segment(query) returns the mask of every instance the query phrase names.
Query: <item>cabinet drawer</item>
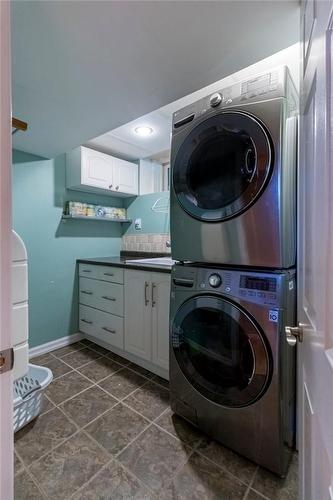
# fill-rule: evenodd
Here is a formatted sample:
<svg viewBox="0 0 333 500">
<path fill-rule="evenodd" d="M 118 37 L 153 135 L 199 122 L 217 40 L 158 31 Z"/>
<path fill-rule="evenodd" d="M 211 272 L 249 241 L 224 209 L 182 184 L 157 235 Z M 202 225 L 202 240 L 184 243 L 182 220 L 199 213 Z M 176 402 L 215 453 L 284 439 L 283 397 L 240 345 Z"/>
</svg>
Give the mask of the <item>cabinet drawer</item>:
<svg viewBox="0 0 333 500">
<path fill-rule="evenodd" d="M 80 304 L 79 309 L 79 327 L 80 331 L 96 338 L 104 342 L 124 350 L 124 339 L 123 318 L 101 311 Z"/>
<path fill-rule="evenodd" d="M 122 284 L 111 283 L 93 279 L 82 277 L 80 277 L 79 284 L 79 303 L 96 308 L 106 312 L 121 316 L 124 314 L 123 295 L 124 288 Z"/>
<path fill-rule="evenodd" d="M 102 266 L 93 264 L 89 264 L 79 263 L 79 276 L 91 278 L 110 282 L 123 284 L 124 280 L 124 272 L 123 268 L 120 268 L 108 266 Z"/>
</svg>

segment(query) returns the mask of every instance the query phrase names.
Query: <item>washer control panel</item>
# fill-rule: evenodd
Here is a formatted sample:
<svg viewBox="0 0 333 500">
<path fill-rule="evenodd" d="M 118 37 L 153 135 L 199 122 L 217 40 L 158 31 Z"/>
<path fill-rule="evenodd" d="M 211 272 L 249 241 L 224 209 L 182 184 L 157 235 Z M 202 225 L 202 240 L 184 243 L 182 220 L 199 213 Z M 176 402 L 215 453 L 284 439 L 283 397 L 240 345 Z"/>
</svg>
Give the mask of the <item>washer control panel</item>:
<svg viewBox="0 0 333 500">
<path fill-rule="evenodd" d="M 173 290 L 189 290 L 207 293 L 214 292 L 235 299 L 270 306 L 279 306 L 284 299 L 284 289 L 292 290 L 295 286 L 295 275 L 294 271 L 277 272 L 256 272 L 245 270 L 230 270 L 229 268 L 217 269 L 210 269 L 203 267 L 198 267 L 183 265 L 174 265 L 172 272 L 172 282 Z"/>
</svg>

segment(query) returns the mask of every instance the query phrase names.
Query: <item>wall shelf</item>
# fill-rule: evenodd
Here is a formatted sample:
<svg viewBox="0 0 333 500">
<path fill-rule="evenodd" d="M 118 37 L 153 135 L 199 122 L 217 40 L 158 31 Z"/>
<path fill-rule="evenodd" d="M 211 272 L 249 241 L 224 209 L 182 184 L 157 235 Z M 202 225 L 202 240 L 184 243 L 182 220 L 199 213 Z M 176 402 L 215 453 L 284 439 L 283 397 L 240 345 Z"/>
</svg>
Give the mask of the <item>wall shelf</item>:
<svg viewBox="0 0 333 500">
<path fill-rule="evenodd" d="M 101 217 L 83 216 L 79 216 L 63 214 L 62 217 L 63 220 L 85 220 L 102 221 L 107 222 L 126 223 L 131 223 L 133 219 L 114 219 Z"/>
</svg>

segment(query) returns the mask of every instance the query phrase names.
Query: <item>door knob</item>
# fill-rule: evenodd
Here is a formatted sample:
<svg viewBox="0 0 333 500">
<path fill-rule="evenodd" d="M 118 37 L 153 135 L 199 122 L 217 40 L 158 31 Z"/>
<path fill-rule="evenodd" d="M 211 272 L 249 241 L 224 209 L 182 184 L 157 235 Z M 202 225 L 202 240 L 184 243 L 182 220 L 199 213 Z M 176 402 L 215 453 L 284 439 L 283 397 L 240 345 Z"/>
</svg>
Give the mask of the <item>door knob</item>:
<svg viewBox="0 0 333 500">
<path fill-rule="evenodd" d="M 303 328 L 300 324 L 298 327 L 294 327 L 286 326 L 285 329 L 286 339 L 289 345 L 294 346 L 296 346 L 295 345 L 298 339 L 299 342 L 303 342 Z"/>
</svg>

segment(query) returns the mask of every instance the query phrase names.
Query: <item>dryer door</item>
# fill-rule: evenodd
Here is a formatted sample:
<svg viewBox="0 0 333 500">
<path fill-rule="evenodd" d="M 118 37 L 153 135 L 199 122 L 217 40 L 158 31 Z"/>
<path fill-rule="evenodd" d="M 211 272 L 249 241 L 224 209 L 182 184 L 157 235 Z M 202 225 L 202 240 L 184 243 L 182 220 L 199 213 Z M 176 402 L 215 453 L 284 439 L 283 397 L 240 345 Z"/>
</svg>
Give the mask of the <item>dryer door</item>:
<svg viewBox="0 0 333 500">
<path fill-rule="evenodd" d="M 252 205 L 263 189 L 268 178 L 272 167 L 272 150 L 268 135 L 261 123 L 253 117 L 244 113 L 235 111 L 221 113 L 213 116 L 202 122 L 190 132 L 180 147 L 173 163 L 173 188 L 180 204 L 191 216 L 203 221 L 222 221 L 234 217 Z"/>
<path fill-rule="evenodd" d="M 239 308 L 234 304 L 220 297 L 201 295 L 190 299 L 181 306 L 176 315 L 172 327 L 172 345 L 175 356 L 182 371 L 193 387 L 208 399 L 227 407 L 240 407 L 250 405 L 262 396 L 269 383 L 272 370 L 272 358 L 263 334 L 245 311 Z"/>
</svg>

